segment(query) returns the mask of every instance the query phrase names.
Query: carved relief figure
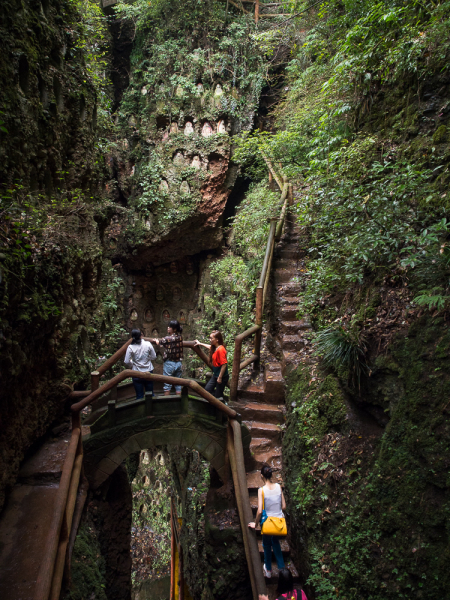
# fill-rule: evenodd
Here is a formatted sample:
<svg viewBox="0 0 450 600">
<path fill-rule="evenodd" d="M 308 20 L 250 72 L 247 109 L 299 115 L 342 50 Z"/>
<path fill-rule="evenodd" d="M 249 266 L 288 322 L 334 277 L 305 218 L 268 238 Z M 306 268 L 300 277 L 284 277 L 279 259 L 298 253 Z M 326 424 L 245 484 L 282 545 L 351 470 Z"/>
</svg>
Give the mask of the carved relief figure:
<svg viewBox="0 0 450 600">
<path fill-rule="evenodd" d="M 178 133 L 178 127 L 177 123 L 173 122 L 170 126 L 170 132 L 171 134 L 175 134 Z"/>
<path fill-rule="evenodd" d="M 134 322 L 135 321 L 138 319 L 138 314 L 136 310 L 134 309 L 131 311 L 130 320 Z"/>
<path fill-rule="evenodd" d="M 202 129 L 202 136 L 205 137 L 209 137 L 212 135 L 213 131 L 211 125 L 207 122 L 205 122 Z"/>
<path fill-rule="evenodd" d="M 220 133 L 226 133 L 226 125 L 224 120 L 220 120 L 218 123 L 217 128 L 217 132 Z"/>
<path fill-rule="evenodd" d="M 201 165 L 200 157 L 198 156 L 194 156 L 191 163 L 191 166 L 197 169 L 200 169 Z"/>
<path fill-rule="evenodd" d="M 163 311 L 162 316 L 163 320 L 168 321 L 170 320 L 170 314 L 168 310 L 167 309 Z"/>
<path fill-rule="evenodd" d="M 222 88 L 220 84 L 217 84 L 216 88 L 215 89 L 215 96 L 219 96 L 223 94 L 223 92 Z"/>
<path fill-rule="evenodd" d="M 184 154 L 183 156 L 182 152 L 178 151 L 175 155 L 173 161 L 174 164 L 177 165 L 184 165 L 185 161 L 184 158 Z"/>
<path fill-rule="evenodd" d="M 165 295 L 165 291 L 163 287 L 159 285 L 156 291 L 156 299 L 157 301 L 161 301 L 164 300 Z"/>
<path fill-rule="evenodd" d="M 190 187 L 187 181 L 183 180 L 180 186 L 180 193 L 186 195 L 190 193 Z"/>
<path fill-rule="evenodd" d="M 187 263 L 186 268 L 186 272 L 188 275 L 192 275 L 194 272 L 194 265 L 192 261 L 190 259 Z"/>
<path fill-rule="evenodd" d="M 177 274 L 178 270 L 177 263 L 178 262 L 174 261 L 170 263 L 170 273 L 173 274 Z"/>
<path fill-rule="evenodd" d="M 145 321 L 147 322 L 151 322 L 153 319 L 153 315 L 151 309 L 147 309 L 145 313 Z"/>
<path fill-rule="evenodd" d="M 192 135 L 194 132 L 194 130 L 192 122 L 188 121 L 185 125 L 184 134 L 186 136 Z"/>
<path fill-rule="evenodd" d="M 169 188 L 168 183 L 165 179 L 162 179 L 159 186 L 159 190 L 163 193 L 167 193 L 169 192 Z"/>
<path fill-rule="evenodd" d="M 179 318 L 180 319 L 178 319 L 180 323 L 185 323 L 186 321 L 185 313 L 182 311 L 180 311 Z"/>
<path fill-rule="evenodd" d="M 182 296 L 182 292 L 180 286 L 179 288 L 178 286 L 173 289 L 173 299 L 174 301 L 178 301 L 180 300 Z"/>
</svg>

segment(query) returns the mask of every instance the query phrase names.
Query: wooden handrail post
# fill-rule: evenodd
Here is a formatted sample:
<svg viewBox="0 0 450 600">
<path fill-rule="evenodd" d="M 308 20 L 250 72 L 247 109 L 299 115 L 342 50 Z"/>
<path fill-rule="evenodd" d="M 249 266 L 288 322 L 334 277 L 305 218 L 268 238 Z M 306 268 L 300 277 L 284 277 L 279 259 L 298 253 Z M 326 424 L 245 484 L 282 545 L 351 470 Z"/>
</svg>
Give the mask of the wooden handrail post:
<svg viewBox="0 0 450 600">
<path fill-rule="evenodd" d="M 237 399 L 237 392 L 239 380 L 240 368 L 242 345 L 242 340 L 238 336 L 235 340 L 235 346 L 233 359 L 232 370 L 232 377 L 230 383 L 230 401 L 235 402 Z"/>
<path fill-rule="evenodd" d="M 288 199 L 288 203 L 289 205 L 293 205 L 294 198 L 293 191 L 293 184 L 289 184 Z"/>
<path fill-rule="evenodd" d="M 259 0 L 255 0 L 255 22 L 257 25 L 259 18 Z"/>
<path fill-rule="evenodd" d="M 254 363 L 255 367 L 259 365 L 256 364 L 259 363 L 259 359 L 261 352 L 262 325 L 263 323 L 263 287 L 258 286 L 256 290 L 256 314 L 255 319 L 256 325 L 260 325 L 260 329 L 256 332 L 255 337 L 254 350 L 254 354 L 258 356 L 258 361 Z"/>
<path fill-rule="evenodd" d="M 98 389 L 99 387 L 100 374 L 99 371 L 93 371 L 91 374 L 91 392 L 92 392 Z"/>
</svg>

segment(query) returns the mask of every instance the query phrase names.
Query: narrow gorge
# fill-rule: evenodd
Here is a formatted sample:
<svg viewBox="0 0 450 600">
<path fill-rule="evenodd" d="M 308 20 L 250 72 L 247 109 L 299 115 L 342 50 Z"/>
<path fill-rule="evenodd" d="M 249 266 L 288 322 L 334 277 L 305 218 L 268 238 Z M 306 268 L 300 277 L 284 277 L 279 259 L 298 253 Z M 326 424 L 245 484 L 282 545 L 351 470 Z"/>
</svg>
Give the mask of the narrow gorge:
<svg viewBox="0 0 450 600">
<path fill-rule="evenodd" d="M 258 0 L 3 0 L 0 7 L 0 197 L 0 595 L 7 600 L 274 600 L 281 597 L 279 567 L 273 562 L 271 579 L 263 576 L 264 549 L 260 530 L 247 527 L 257 513 L 262 466 L 269 465 L 286 498 L 287 537 L 281 540 L 281 553 L 295 585 L 310 600 L 441 600 L 448 597 L 450 487 L 450 233 L 449 229 L 450 103 L 450 3 L 401 0 L 262 1 Z M 182 391 L 164 395 L 163 355 L 159 345 L 151 378 L 155 392 L 138 399 L 124 360 L 132 329 L 152 340 L 163 338 L 174 319 L 183 327 Z M 222 332 L 231 377 L 219 399 L 204 389 L 213 363 L 194 341 L 208 342 L 211 331 Z"/>
</svg>

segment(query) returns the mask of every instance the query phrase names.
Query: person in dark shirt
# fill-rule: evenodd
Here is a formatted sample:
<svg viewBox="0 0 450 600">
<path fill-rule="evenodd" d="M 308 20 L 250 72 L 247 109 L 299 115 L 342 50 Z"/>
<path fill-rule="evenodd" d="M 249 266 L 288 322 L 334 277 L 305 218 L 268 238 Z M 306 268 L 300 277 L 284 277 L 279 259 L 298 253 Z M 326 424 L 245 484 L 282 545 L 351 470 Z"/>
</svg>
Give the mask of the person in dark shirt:
<svg viewBox="0 0 450 600">
<path fill-rule="evenodd" d="M 155 343 L 162 348 L 163 360 L 163 375 L 181 378 L 182 374 L 183 343 L 182 332 L 182 328 L 180 324 L 177 320 L 171 320 L 168 325 L 167 331 L 168 335 L 162 338 L 155 340 Z M 165 382 L 163 386 L 165 395 L 169 395 L 173 385 Z M 179 386 L 174 386 L 177 394 L 181 395 L 181 385 Z"/>
</svg>

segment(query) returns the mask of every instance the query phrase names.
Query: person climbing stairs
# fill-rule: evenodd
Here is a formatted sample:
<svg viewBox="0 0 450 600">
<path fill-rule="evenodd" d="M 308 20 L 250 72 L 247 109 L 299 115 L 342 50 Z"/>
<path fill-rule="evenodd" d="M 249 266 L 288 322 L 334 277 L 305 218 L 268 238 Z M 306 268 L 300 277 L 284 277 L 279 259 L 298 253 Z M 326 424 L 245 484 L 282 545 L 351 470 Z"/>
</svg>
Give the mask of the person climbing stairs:
<svg viewBox="0 0 450 600">
<path fill-rule="evenodd" d="M 262 486 L 260 470 L 267 463 L 273 470 L 273 481 L 283 485 L 282 458 L 282 430 L 285 419 L 285 377 L 303 358 L 304 349 L 309 342 L 304 334 L 311 330 L 311 325 L 308 319 L 298 319 L 297 315 L 299 300 L 298 295 L 301 290 L 301 284 L 298 280 L 303 266 L 302 253 L 300 249 L 301 232 L 295 221 L 295 216 L 289 213 L 286 219 L 285 232 L 275 250 L 272 277 L 272 296 L 275 300 L 270 332 L 263 332 L 262 373 L 249 369 L 241 374 L 238 390 L 238 400 L 229 405 L 242 415 L 243 422 L 251 432 L 250 452 L 246 457 L 247 483 L 252 511 L 256 516 L 258 500 L 258 488 Z M 298 581 L 298 574 L 292 560 L 288 539 L 284 539 L 280 542 L 286 566 L 291 572 L 295 581 Z M 266 580 L 270 595 L 274 591 L 278 578 L 278 566 L 273 561 L 271 578 Z M 260 528 L 257 532 L 262 569 L 264 553 Z"/>
</svg>

